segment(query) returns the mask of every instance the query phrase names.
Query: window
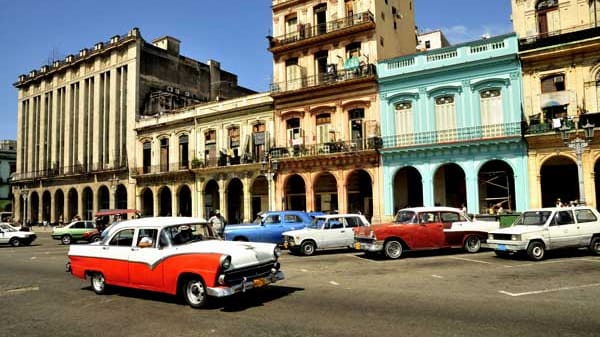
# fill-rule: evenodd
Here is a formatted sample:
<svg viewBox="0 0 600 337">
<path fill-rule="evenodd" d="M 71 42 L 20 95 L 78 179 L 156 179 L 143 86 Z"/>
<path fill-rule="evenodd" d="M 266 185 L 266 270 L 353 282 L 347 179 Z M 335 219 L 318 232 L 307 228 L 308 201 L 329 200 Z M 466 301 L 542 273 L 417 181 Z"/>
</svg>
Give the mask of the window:
<svg viewBox="0 0 600 337">
<path fill-rule="evenodd" d="M 188 166 L 189 160 L 188 139 L 188 135 L 181 135 L 179 138 L 179 149 L 180 167 L 183 168 L 187 168 Z"/>
<path fill-rule="evenodd" d="M 541 36 L 547 36 L 549 32 L 560 30 L 560 26 L 558 6 L 558 0 L 539 0 L 536 5 L 536 13 L 538 28 L 538 34 Z"/>
<path fill-rule="evenodd" d="M 454 96 L 450 95 L 435 97 L 435 107 L 436 129 L 438 132 L 439 141 L 449 141 L 455 138 L 451 131 L 447 130 L 453 130 L 456 128 L 455 115 L 455 105 Z M 438 131 L 445 131 L 447 132 L 440 132 Z"/>
<path fill-rule="evenodd" d="M 289 38 L 297 32 L 298 21 L 297 18 L 295 14 L 286 17 L 285 21 L 286 25 L 285 29 L 286 29 L 285 33 Z"/>
<path fill-rule="evenodd" d="M 286 76 L 287 90 L 292 90 L 299 89 L 301 85 L 301 69 L 298 63 L 298 58 L 292 58 L 285 61 L 286 66 Z"/>
<path fill-rule="evenodd" d="M 395 115 L 395 120 L 396 136 L 402 136 L 398 138 L 400 145 L 413 143 L 414 137 L 413 117 L 412 102 L 408 101 L 402 101 L 394 105 Z"/>
<path fill-rule="evenodd" d="M 426 49 L 430 49 L 431 47 L 431 42 L 432 41 L 429 40 L 425 41 L 425 45 Z"/>
<path fill-rule="evenodd" d="M 96 227 L 94 222 L 90 221 L 86 221 L 85 224 L 85 228 L 90 229 L 95 229 Z"/>
<path fill-rule="evenodd" d="M 441 215 L 442 222 L 454 222 L 461 221 L 460 217 L 458 213 L 450 212 L 441 212 L 440 217 Z"/>
<path fill-rule="evenodd" d="M 149 247 L 153 247 L 157 240 L 158 229 L 139 229 L 138 233 L 137 244 L 135 244 L 139 247 L 147 248 Z"/>
<path fill-rule="evenodd" d="M 168 171 L 169 159 L 169 140 L 166 138 L 164 138 L 160 140 L 160 164 L 161 172 L 166 172 Z"/>
<path fill-rule="evenodd" d="M 576 210 L 575 212 L 575 216 L 578 223 L 592 222 L 597 220 L 596 216 L 594 214 L 591 210 L 587 209 L 582 209 L 580 210 Z"/>
<path fill-rule="evenodd" d="M 129 247 L 132 245 L 133 239 L 134 230 L 132 229 L 124 229 L 115 234 L 112 238 L 109 243 L 110 246 L 124 246 Z"/>
<path fill-rule="evenodd" d="M 265 152 L 267 140 L 266 125 L 260 122 L 252 126 L 252 142 L 253 146 L 252 153 L 254 158 L 258 158 L 260 161 L 263 157 Z"/>
<path fill-rule="evenodd" d="M 213 164 L 213 166 L 216 162 L 217 156 L 216 133 L 216 130 L 208 130 L 205 134 L 205 164 Z"/>
<path fill-rule="evenodd" d="M 555 74 L 542 78 L 541 81 L 541 92 L 543 93 L 560 91 L 564 91 L 565 89 L 565 80 L 564 75 L 560 74 Z"/>
<path fill-rule="evenodd" d="M 299 216 L 298 216 L 294 214 L 285 214 L 284 217 L 284 222 L 302 222 L 302 221 Z"/>
<path fill-rule="evenodd" d="M 346 227 L 359 227 L 361 223 L 361 222 L 358 217 L 347 217 L 346 219 L 345 217 L 346 223 Z"/>
<path fill-rule="evenodd" d="M 589 0 L 590 12 L 590 22 L 592 26 L 597 27 L 600 20 L 600 0 Z"/>
<path fill-rule="evenodd" d="M 151 142 L 148 141 L 143 143 L 143 173 L 149 173 L 151 168 Z"/>
<path fill-rule="evenodd" d="M 300 119 L 298 118 L 291 118 L 286 121 L 286 127 L 287 131 L 288 143 L 290 146 L 297 145 L 301 145 L 302 143 L 302 138 L 300 124 Z"/>
<path fill-rule="evenodd" d="M 327 142 L 332 141 L 329 134 L 330 130 L 331 121 L 331 117 L 329 113 L 321 114 L 316 116 L 317 139 L 318 144 Z"/>
<path fill-rule="evenodd" d="M 354 142 L 358 144 L 362 144 L 362 140 L 364 139 L 364 131 L 363 127 L 364 117 L 364 109 L 359 108 L 357 109 L 353 109 L 349 111 L 350 127 L 350 133 L 352 142 Z"/>
<path fill-rule="evenodd" d="M 276 224 L 280 223 L 280 216 L 278 215 L 270 215 L 266 217 L 264 221 L 265 224 Z"/>
<path fill-rule="evenodd" d="M 70 228 L 77 229 L 84 229 L 85 227 L 85 226 L 84 222 L 79 221 L 77 222 L 70 227 Z"/>
<path fill-rule="evenodd" d="M 228 144 L 231 151 L 231 153 L 229 153 L 230 157 L 238 157 L 239 150 L 240 146 L 240 128 L 238 127 L 233 127 L 228 130 L 229 144 Z"/>
<path fill-rule="evenodd" d="M 503 124 L 503 105 L 501 93 L 500 89 L 491 89 L 489 90 L 485 90 L 480 92 L 480 104 L 481 122 L 482 126 Z M 484 128 L 484 132 L 492 131 L 488 128 Z"/>
<path fill-rule="evenodd" d="M 555 224 L 557 225 L 561 225 L 574 224 L 573 216 L 571 211 L 567 211 L 558 211 L 555 217 Z"/>
</svg>

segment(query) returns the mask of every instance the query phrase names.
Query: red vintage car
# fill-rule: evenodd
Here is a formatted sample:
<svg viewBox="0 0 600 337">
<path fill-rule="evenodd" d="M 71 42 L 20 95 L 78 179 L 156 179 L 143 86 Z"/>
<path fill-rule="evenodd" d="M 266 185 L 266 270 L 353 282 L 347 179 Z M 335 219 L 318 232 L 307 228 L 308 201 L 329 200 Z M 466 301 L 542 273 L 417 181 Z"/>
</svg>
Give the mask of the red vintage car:
<svg viewBox="0 0 600 337">
<path fill-rule="evenodd" d="M 205 219 L 181 217 L 159 217 L 138 219 L 119 222 L 107 229 L 105 237 L 101 241 L 86 245 L 73 245 L 69 248 L 67 269 L 73 276 L 84 279 L 89 278 L 93 290 L 101 295 L 108 286 L 130 287 L 182 296 L 190 306 L 197 308 L 205 306 L 208 299 L 212 297 L 222 297 L 264 286 L 284 279 L 278 260 L 280 252 L 275 244 L 225 241 L 215 239 L 207 228 Z"/>
<path fill-rule="evenodd" d="M 481 221 L 472 221 L 464 215 L 457 208 L 445 207 L 416 207 L 399 210 L 394 221 L 395 222 L 355 228 L 355 248 L 368 252 L 383 252 L 386 257 L 393 259 L 400 258 L 405 250 L 421 250 L 447 248 L 464 248 L 467 252 L 474 253 L 479 251 L 482 243 L 487 239 L 488 232 L 499 228 L 499 222 Z"/>
</svg>

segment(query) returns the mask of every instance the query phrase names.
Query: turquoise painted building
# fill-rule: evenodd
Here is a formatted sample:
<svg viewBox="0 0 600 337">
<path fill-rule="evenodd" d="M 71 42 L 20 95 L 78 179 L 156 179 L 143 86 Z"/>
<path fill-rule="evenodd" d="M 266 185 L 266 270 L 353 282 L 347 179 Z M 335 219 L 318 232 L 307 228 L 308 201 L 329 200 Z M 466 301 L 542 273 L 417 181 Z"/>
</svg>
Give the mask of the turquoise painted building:
<svg viewBox="0 0 600 337">
<path fill-rule="evenodd" d="M 384 215 L 391 217 L 397 209 L 418 205 L 432 206 L 437 205 L 459 207 L 466 206 L 469 213 L 487 213 L 489 209 L 502 212 L 521 211 L 528 207 L 527 148 L 522 136 L 521 121 L 522 82 L 517 39 L 513 33 L 421 53 L 380 61 L 377 66 L 380 92 L 381 130 L 383 140 L 382 155 Z"/>
</svg>

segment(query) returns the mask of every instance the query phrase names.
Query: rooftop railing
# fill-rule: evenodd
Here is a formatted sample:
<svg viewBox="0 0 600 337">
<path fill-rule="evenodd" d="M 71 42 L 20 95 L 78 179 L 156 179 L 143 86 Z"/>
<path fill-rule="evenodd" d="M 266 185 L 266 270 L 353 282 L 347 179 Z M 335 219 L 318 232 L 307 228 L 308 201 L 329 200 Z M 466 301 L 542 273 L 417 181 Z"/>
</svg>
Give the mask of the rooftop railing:
<svg viewBox="0 0 600 337">
<path fill-rule="evenodd" d="M 596 24 L 587 24 L 549 32 L 529 36 L 519 39 L 519 50 L 523 51 L 545 47 L 572 42 L 584 40 L 592 38 L 600 38 L 600 27 Z"/>
</svg>

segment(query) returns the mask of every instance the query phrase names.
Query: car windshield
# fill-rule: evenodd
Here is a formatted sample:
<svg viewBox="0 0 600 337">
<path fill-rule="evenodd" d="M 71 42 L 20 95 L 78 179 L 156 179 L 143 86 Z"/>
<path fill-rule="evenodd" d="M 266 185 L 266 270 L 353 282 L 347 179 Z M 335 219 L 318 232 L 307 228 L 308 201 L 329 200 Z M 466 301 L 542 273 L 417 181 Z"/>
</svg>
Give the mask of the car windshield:
<svg viewBox="0 0 600 337">
<path fill-rule="evenodd" d="M 306 227 L 313 229 L 321 229 L 326 220 L 325 218 L 316 218 Z"/>
<path fill-rule="evenodd" d="M 552 213 L 551 211 L 529 211 L 525 212 L 515 221 L 514 226 L 520 225 L 531 226 L 543 226 Z"/>
<path fill-rule="evenodd" d="M 166 227 L 161 230 L 160 237 L 160 246 L 166 246 L 170 245 L 175 246 L 186 244 L 197 241 L 205 240 L 214 238 L 209 232 L 206 224 L 202 224 L 186 225 L 175 225 Z"/>
<path fill-rule="evenodd" d="M 13 227 L 9 225 L 5 224 L 0 224 L 0 228 L 4 231 L 7 232 L 16 232 L 17 230 Z"/>
<path fill-rule="evenodd" d="M 258 215 L 253 222 L 253 224 L 259 225 L 263 223 L 264 220 L 264 216 L 262 215 Z"/>
<path fill-rule="evenodd" d="M 416 213 L 413 211 L 404 211 L 400 210 L 396 215 L 394 222 L 396 223 L 403 224 L 410 224 L 417 223 L 416 218 Z"/>
</svg>

